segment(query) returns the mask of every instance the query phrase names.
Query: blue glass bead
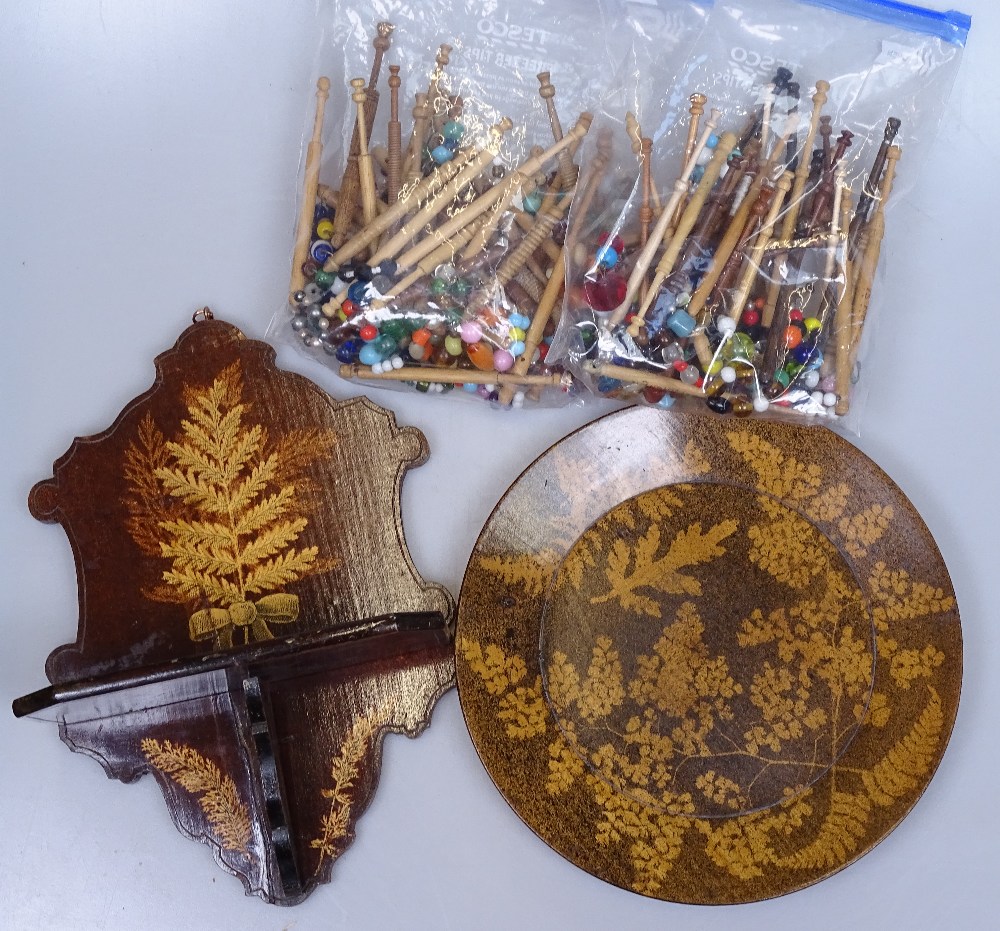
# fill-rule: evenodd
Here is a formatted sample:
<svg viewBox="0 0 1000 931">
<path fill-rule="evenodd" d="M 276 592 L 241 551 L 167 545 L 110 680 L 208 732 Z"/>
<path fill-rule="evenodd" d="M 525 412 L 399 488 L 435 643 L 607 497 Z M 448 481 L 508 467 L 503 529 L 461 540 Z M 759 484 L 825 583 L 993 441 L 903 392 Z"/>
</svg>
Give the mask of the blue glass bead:
<svg viewBox="0 0 1000 931">
<path fill-rule="evenodd" d="M 822 366 L 824 359 L 822 352 L 816 347 L 814 347 L 814 351 L 808 362 L 804 367 L 806 370 L 810 371 L 818 369 Z"/>
<path fill-rule="evenodd" d="M 792 351 L 792 357 L 799 364 L 804 365 L 809 362 L 812 355 L 816 350 L 814 346 L 806 343 L 802 343 Z"/>
<path fill-rule="evenodd" d="M 337 349 L 336 358 L 343 363 L 350 363 L 356 361 L 361 348 L 365 345 L 360 339 L 348 339 Z"/>
<path fill-rule="evenodd" d="M 333 248 L 329 242 L 323 239 L 314 241 L 310 249 L 310 254 L 313 260 L 322 265 L 334 252 Z"/>
<path fill-rule="evenodd" d="M 530 319 L 524 315 L 516 312 L 509 315 L 508 320 L 511 327 L 517 327 L 523 329 L 527 328 L 530 324 Z"/>
<path fill-rule="evenodd" d="M 684 310 L 675 310 L 667 319 L 666 326 L 679 337 L 688 337 L 692 335 L 696 327 L 696 322 L 695 318 Z"/>
<path fill-rule="evenodd" d="M 318 203 L 314 209 L 314 224 L 324 219 L 332 218 L 334 214 L 334 210 L 324 203 Z"/>
<path fill-rule="evenodd" d="M 357 281 L 348 288 L 348 299 L 357 304 L 365 303 L 367 300 L 367 283 L 359 281 Z"/>
<path fill-rule="evenodd" d="M 479 387 L 477 384 L 466 382 L 463 386 L 463 390 L 469 393 L 476 393 Z"/>
<path fill-rule="evenodd" d="M 621 383 L 619 380 L 605 376 L 601 376 L 597 382 L 596 388 L 599 393 L 604 394 L 614 391 L 621 387 Z"/>
<path fill-rule="evenodd" d="M 718 146 L 719 140 L 718 134 L 712 133 L 709 137 L 706 144 L 708 149 L 714 149 Z"/>
<path fill-rule="evenodd" d="M 606 245 L 597 250 L 596 257 L 597 262 L 604 268 L 612 268 L 619 262 L 619 255 L 617 250 L 608 245 Z"/>
<path fill-rule="evenodd" d="M 519 340 L 511 344 L 508 351 L 516 358 L 523 354 L 526 347 L 524 342 Z"/>
<path fill-rule="evenodd" d="M 657 406 L 664 409 L 668 409 L 674 406 L 676 399 L 668 393 L 658 402 Z"/>
<path fill-rule="evenodd" d="M 696 165 L 692 173 L 691 180 L 694 184 L 700 183 L 705 173 L 705 165 Z"/>
<path fill-rule="evenodd" d="M 370 366 L 382 361 L 383 355 L 374 343 L 368 343 L 361 348 L 359 355 L 359 359 L 362 364 Z"/>
<path fill-rule="evenodd" d="M 523 198 L 523 207 L 526 212 L 533 215 L 539 210 L 542 204 L 542 197 L 539 193 L 533 192 Z"/>
<path fill-rule="evenodd" d="M 667 319 L 675 309 L 675 295 L 668 290 L 663 290 L 657 297 L 653 308 L 647 318 L 647 325 L 650 333 L 656 333 L 664 326 Z"/>
<path fill-rule="evenodd" d="M 432 159 L 438 164 L 443 164 L 451 160 L 455 153 L 448 147 L 444 145 L 438 145 L 430 153 Z"/>
<path fill-rule="evenodd" d="M 391 259 L 385 259 L 380 262 L 378 268 L 379 274 L 391 277 L 395 276 L 398 267 L 396 262 Z"/>
</svg>

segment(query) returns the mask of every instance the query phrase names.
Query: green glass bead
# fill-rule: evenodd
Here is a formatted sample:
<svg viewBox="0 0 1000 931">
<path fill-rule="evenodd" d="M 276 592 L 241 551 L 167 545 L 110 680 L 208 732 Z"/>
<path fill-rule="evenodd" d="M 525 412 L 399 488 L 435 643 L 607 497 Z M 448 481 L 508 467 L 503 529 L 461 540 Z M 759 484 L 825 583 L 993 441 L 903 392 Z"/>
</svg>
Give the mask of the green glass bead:
<svg viewBox="0 0 1000 931">
<path fill-rule="evenodd" d="M 794 379 L 802 370 L 803 366 L 797 363 L 788 363 L 785 367 L 785 371 L 788 375 L 790 379 Z"/>
<path fill-rule="evenodd" d="M 400 340 L 409 335 L 409 329 L 403 321 L 397 320 L 390 320 L 383 323 L 380 328 L 382 334 L 393 339 L 397 344 Z"/>
<path fill-rule="evenodd" d="M 459 356 L 462 354 L 463 346 L 461 338 L 457 336 L 447 336 L 444 343 L 447 353 L 452 356 Z"/>
<path fill-rule="evenodd" d="M 533 192 L 523 198 L 523 207 L 526 212 L 533 215 L 539 210 L 542 204 L 542 197 L 539 193 Z"/>
<path fill-rule="evenodd" d="M 465 131 L 465 126 L 459 122 L 454 120 L 450 120 L 443 125 L 442 134 L 447 141 L 457 141 L 461 139 Z"/>
<path fill-rule="evenodd" d="M 441 278 L 434 277 L 431 282 L 431 292 L 436 295 L 444 294 L 448 289 L 448 282 Z"/>
<path fill-rule="evenodd" d="M 398 344 L 396 339 L 385 333 L 383 328 L 383 332 L 374 342 L 374 348 L 384 357 L 388 356 L 396 350 Z"/>
<path fill-rule="evenodd" d="M 787 388 L 791 381 L 791 379 L 787 372 L 783 370 L 779 370 L 775 375 L 775 381 L 784 388 Z"/>
<path fill-rule="evenodd" d="M 321 270 L 316 272 L 313 279 L 316 284 L 322 288 L 328 288 L 334 281 L 337 275 Z"/>
<path fill-rule="evenodd" d="M 454 281 L 451 285 L 450 290 L 452 294 L 458 297 L 465 297 L 472 291 L 472 285 L 468 280 L 459 278 Z"/>
<path fill-rule="evenodd" d="M 731 353 L 731 358 L 747 360 L 753 358 L 755 351 L 755 346 L 751 337 L 747 333 L 737 332 L 732 337 L 728 343 Z"/>
<path fill-rule="evenodd" d="M 424 381 L 419 381 L 421 382 L 416 382 L 415 386 L 417 391 L 423 393 L 427 393 L 430 387 L 429 383 Z"/>
</svg>

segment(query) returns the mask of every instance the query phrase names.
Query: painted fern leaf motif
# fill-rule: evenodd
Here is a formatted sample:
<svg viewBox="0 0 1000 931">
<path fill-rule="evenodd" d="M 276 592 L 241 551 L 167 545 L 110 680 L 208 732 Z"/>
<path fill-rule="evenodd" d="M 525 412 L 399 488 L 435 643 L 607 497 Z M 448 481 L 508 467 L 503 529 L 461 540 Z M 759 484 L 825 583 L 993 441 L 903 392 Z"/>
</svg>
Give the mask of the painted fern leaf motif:
<svg viewBox="0 0 1000 931">
<path fill-rule="evenodd" d="M 482 557 L 480 563 L 484 569 L 498 576 L 508 585 L 522 587 L 527 596 L 542 596 L 548 587 L 556 564 L 552 554 L 536 554 L 495 555 Z"/>
<path fill-rule="evenodd" d="M 249 855 L 248 848 L 251 837 L 251 825 L 247 808 L 240 798 L 235 784 L 231 778 L 223 775 L 216 764 L 188 746 L 147 738 L 141 742 L 142 751 L 150 765 L 169 777 L 184 790 L 195 796 L 213 833 L 224 849 Z"/>
<path fill-rule="evenodd" d="M 192 612 L 189 635 L 195 640 L 214 638 L 217 647 L 232 647 L 234 630 L 242 633 L 242 642 L 271 639 L 270 624 L 292 622 L 298 615 L 297 597 L 278 593 L 283 587 L 336 564 L 320 557 L 317 546 L 296 546 L 309 523 L 301 498 L 312 493 L 314 483 L 304 474 L 312 463 L 329 449 L 335 435 L 327 430 L 292 431 L 272 443 L 263 424 L 248 422 L 252 407 L 244 401 L 240 362 L 223 369 L 208 387 L 184 390 L 187 415 L 174 438 L 166 438 L 148 413 L 126 451 L 124 470 L 129 489 L 127 529 L 141 550 L 169 561 L 158 587 L 145 593 L 154 600 L 185 603 Z"/>
<path fill-rule="evenodd" d="M 329 810 L 322 818 L 320 835 L 310 842 L 310 847 L 319 851 L 320 867 L 327 859 L 334 860 L 338 854 L 342 843 L 349 833 L 356 781 L 360 774 L 360 764 L 374 736 L 375 729 L 370 717 L 361 717 L 356 720 L 352 729 L 331 766 L 332 787 L 322 790 L 322 796 L 330 802 Z"/>
<path fill-rule="evenodd" d="M 638 591 L 644 587 L 666 594 L 701 595 L 701 583 L 693 577 L 682 573 L 681 569 L 701 564 L 723 555 L 727 552 L 719 544 L 737 531 L 737 521 L 727 519 L 704 533 L 699 521 L 679 532 L 663 556 L 658 557 L 661 541 L 660 527 L 654 523 L 633 549 L 622 539 L 616 540 L 608 559 L 605 574 L 612 587 L 607 594 L 591 599 L 591 603 L 598 604 L 617 599 L 624 608 L 655 617 L 662 617 L 659 603 Z"/>
<path fill-rule="evenodd" d="M 873 802 L 886 808 L 916 788 L 933 763 L 944 724 L 943 708 L 939 694 L 932 688 L 928 688 L 930 696 L 927 704 L 911 730 L 901 739 L 873 769 L 862 774 L 862 781 Z"/>
<path fill-rule="evenodd" d="M 779 861 L 779 865 L 799 869 L 828 869 L 845 862 L 859 847 L 867 832 L 872 804 L 867 795 L 840 792 L 832 792 L 828 812 L 814 840 L 808 845 L 787 858 Z"/>
</svg>

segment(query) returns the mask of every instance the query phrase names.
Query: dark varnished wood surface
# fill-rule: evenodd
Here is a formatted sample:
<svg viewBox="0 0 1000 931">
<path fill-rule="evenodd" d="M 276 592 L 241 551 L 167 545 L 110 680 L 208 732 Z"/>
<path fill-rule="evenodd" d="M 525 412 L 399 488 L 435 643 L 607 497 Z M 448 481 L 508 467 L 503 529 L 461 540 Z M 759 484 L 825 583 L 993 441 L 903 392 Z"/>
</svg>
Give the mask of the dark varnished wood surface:
<svg viewBox="0 0 1000 931">
<path fill-rule="evenodd" d="M 398 427 L 391 413 L 364 399 L 336 403 L 306 379 L 275 368 L 273 349 L 218 320 L 195 322 L 156 363 L 156 381 L 102 434 L 77 440 L 29 496 L 32 515 L 64 526 L 76 559 L 80 596 L 79 637 L 50 654 L 46 669 L 52 687 L 14 703 L 16 713 L 37 712 L 58 721 L 64 742 L 101 762 L 109 776 L 129 782 L 150 771 L 156 777 L 178 829 L 211 846 L 218 864 L 241 879 L 247 892 L 281 904 L 294 904 L 330 877 L 332 865 L 354 838 L 355 826 L 378 784 L 383 736 L 391 731 L 416 736 L 428 725 L 435 702 L 454 682 L 450 594 L 419 576 L 406 549 L 398 502 L 403 475 L 426 460 L 429 449 L 420 431 Z"/>
<path fill-rule="evenodd" d="M 914 508 L 886 475 L 852 446 L 827 430 L 634 409 L 604 418 L 568 437 L 528 468 L 497 506 L 476 544 L 461 592 L 456 653 L 462 709 L 482 762 L 511 806 L 543 840 L 574 863 L 609 882 L 656 898 L 698 904 L 744 903 L 788 893 L 824 878 L 865 854 L 897 825 L 921 796 L 943 755 L 957 713 L 962 673 L 962 637 L 952 584 L 934 542 Z"/>
</svg>

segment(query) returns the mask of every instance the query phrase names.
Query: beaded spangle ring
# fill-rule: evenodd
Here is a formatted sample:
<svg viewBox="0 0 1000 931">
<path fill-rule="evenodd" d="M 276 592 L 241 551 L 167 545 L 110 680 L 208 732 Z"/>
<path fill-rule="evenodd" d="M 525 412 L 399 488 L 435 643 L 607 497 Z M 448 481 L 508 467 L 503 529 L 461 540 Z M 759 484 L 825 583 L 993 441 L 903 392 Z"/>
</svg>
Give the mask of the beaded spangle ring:
<svg viewBox="0 0 1000 931">
<path fill-rule="evenodd" d="M 809 110 L 800 106 L 800 88 L 787 68 L 780 68 L 740 131 L 718 132 L 729 120 L 717 109 L 701 124 L 708 98 L 703 94 L 692 95 L 683 166 L 661 210 L 655 206 L 658 193 L 648 180 L 653 155 L 631 113 L 624 126 L 639 163 L 641 204 L 618 221 L 612 234 L 592 221 L 610 206 L 598 193 L 588 217 L 574 215 L 572 231 L 593 230 L 570 238 L 576 275 L 569 286 L 567 339 L 560 338 L 571 365 L 599 395 L 671 407 L 678 398 L 702 400 L 713 412 L 744 415 L 782 409 L 805 415 L 848 415 L 858 356 L 885 228 L 885 207 L 892 190 L 900 149 L 894 144 L 901 122 L 891 117 L 859 197 L 855 200 L 848 184 L 847 153 L 860 139 L 848 128 L 834 141 L 833 118 L 823 114 L 831 90 L 828 81 L 816 80 Z"/>
<path fill-rule="evenodd" d="M 556 108 L 556 89 L 548 72 L 538 74 L 538 95 L 554 137 L 547 146 L 536 146 L 519 165 L 501 155 L 515 125 L 505 117 L 491 127 L 470 125 L 467 104 L 453 91 L 451 45 L 440 46 L 428 79 L 414 94 L 413 123 L 405 149 L 400 118 L 401 68 L 389 65 L 390 113 L 386 147 L 373 144 L 372 135 L 382 57 L 389 47 L 392 25 L 379 24 L 371 80 L 351 79 L 349 101 L 357 112 L 345 170 L 338 190 L 319 183 L 324 112 L 330 81 L 320 78 L 313 134 L 308 150 L 301 212 L 290 286 L 291 326 L 305 346 L 337 360 L 341 377 L 407 385 L 431 394 L 459 389 L 506 407 L 520 407 L 547 391 L 566 392 L 573 381 L 561 368 L 546 365 L 546 354 L 556 326 L 565 273 L 563 242 L 579 173 L 575 157 L 593 118 L 584 112 L 565 133 Z"/>
</svg>

